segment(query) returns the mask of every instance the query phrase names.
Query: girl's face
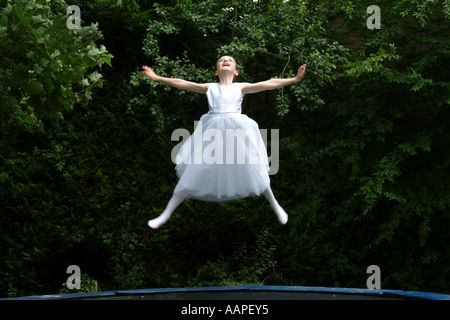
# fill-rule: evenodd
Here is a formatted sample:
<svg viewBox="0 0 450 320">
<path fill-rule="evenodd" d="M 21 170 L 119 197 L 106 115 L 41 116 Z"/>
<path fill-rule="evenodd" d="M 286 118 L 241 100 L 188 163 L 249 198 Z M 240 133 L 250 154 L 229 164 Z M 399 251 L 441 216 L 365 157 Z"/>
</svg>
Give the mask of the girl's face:
<svg viewBox="0 0 450 320">
<path fill-rule="evenodd" d="M 216 70 L 215 75 L 218 77 L 221 72 L 231 72 L 233 73 L 235 77 L 239 75 L 238 67 L 234 58 L 229 56 L 224 56 L 220 58 L 219 59 L 216 64 Z"/>
</svg>

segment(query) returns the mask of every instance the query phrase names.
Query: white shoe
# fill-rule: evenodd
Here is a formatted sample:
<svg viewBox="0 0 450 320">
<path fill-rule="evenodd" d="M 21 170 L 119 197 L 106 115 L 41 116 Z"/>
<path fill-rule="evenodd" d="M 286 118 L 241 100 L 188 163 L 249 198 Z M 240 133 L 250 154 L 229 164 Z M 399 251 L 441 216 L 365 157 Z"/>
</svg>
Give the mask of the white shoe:
<svg viewBox="0 0 450 320">
<path fill-rule="evenodd" d="M 284 225 L 286 224 L 288 220 L 288 216 L 287 214 L 281 206 L 277 205 L 276 209 L 275 207 L 274 209 L 280 223 Z"/>
<path fill-rule="evenodd" d="M 154 219 L 148 221 L 148 226 L 153 229 L 157 229 L 162 225 L 167 222 L 167 219 L 162 215 L 160 215 L 160 216 Z"/>
</svg>

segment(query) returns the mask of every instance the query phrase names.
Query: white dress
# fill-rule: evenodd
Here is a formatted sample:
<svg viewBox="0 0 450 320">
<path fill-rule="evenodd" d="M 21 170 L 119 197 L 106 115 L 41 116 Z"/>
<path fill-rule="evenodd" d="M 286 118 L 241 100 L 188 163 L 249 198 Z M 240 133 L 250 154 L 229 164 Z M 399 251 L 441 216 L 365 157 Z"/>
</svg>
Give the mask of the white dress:
<svg viewBox="0 0 450 320">
<path fill-rule="evenodd" d="M 234 83 L 229 86 L 222 86 L 217 83 L 211 83 L 206 94 L 208 99 L 209 112 L 201 117 L 193 133 L 182 146 L 176 158 L 176 170 L 179 181 L 173 193 L 183 193 L 186 197 L 206 201 L 227 201 L 261 194 L 269 185 L 269 164 L 266 148 L 257 123 L 245 115 L 241 114 L 241 106 L 243 98 L 239 83 Z"/>
</svg>

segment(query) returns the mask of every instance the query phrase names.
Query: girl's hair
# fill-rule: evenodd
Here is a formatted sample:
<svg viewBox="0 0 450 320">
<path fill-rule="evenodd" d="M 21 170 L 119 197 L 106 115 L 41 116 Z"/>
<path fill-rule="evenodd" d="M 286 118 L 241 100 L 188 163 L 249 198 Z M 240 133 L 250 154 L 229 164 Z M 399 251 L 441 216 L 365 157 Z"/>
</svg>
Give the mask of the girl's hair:
<svg viewBox="0 0 450 320">
<path fill-rule="evenodd" d="M 234 60 L 236 66 L 236 70 L 239 71 L 239 65 L 236 60 L 233 56 L 227 56 L 230 57 Z M 215 70 L 216 72 L 218 68 L 217 67 L 219 61 L 221 57 L 219 57 L 215 65 Z M 233 82 L 235 82 L 239 76 L 239 75 L 234 77 Z M 219 82 L 220 80 L 218 76 L 215 76 L 216 81 Z"/>
</svg>

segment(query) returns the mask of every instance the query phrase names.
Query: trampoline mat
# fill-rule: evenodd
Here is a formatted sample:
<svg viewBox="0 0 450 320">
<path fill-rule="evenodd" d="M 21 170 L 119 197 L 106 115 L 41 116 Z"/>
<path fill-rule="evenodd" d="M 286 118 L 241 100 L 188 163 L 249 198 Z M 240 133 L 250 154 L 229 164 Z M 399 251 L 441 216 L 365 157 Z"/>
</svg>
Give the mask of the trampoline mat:
<svg viewBox="0 0 450 320">
<path fill-rule="evenodd" d="M 163 293 L 141 294 L 121 294 L 112 296 L 98 297 L 92 297 L 87 299 L 92 300 L 173 300 L 226 300 L 230 301 L 235 300 L 247 300 L 245 301 L 257 300 L 261 301 L 268 300 L 284 300 L 282 301 L 291 300 L 402 300 L 406 298 L 390 295 L 347 294 L 345 293 L 325 293 L 303 292 L 291 292 L 269 291 L 254 292 L 250 291 L 232 291 L 230 292 L 183 292 Z"/>
<path fill-rule="evenodd" d="M 165 300 L 171 301 L 202 300 L 221 300 L 225 301 L 238 300 L 258 300 L 263 301 L 276 300 L 280 301 L 305 300 L 410 300 L 450 300 L 450 295 L 428 292 L 377 289 L 347 288 L 314 287 L 294 286 L 230 286 L 228 287 L 198 287 L 176 288 L 135 289 L 131 290 L 117 290 L 101 292 L 63 294 L 57 294 L 11 298 L 7 300 L 129 300 L 156 300 L 160 301 Z"/>
</svg>

